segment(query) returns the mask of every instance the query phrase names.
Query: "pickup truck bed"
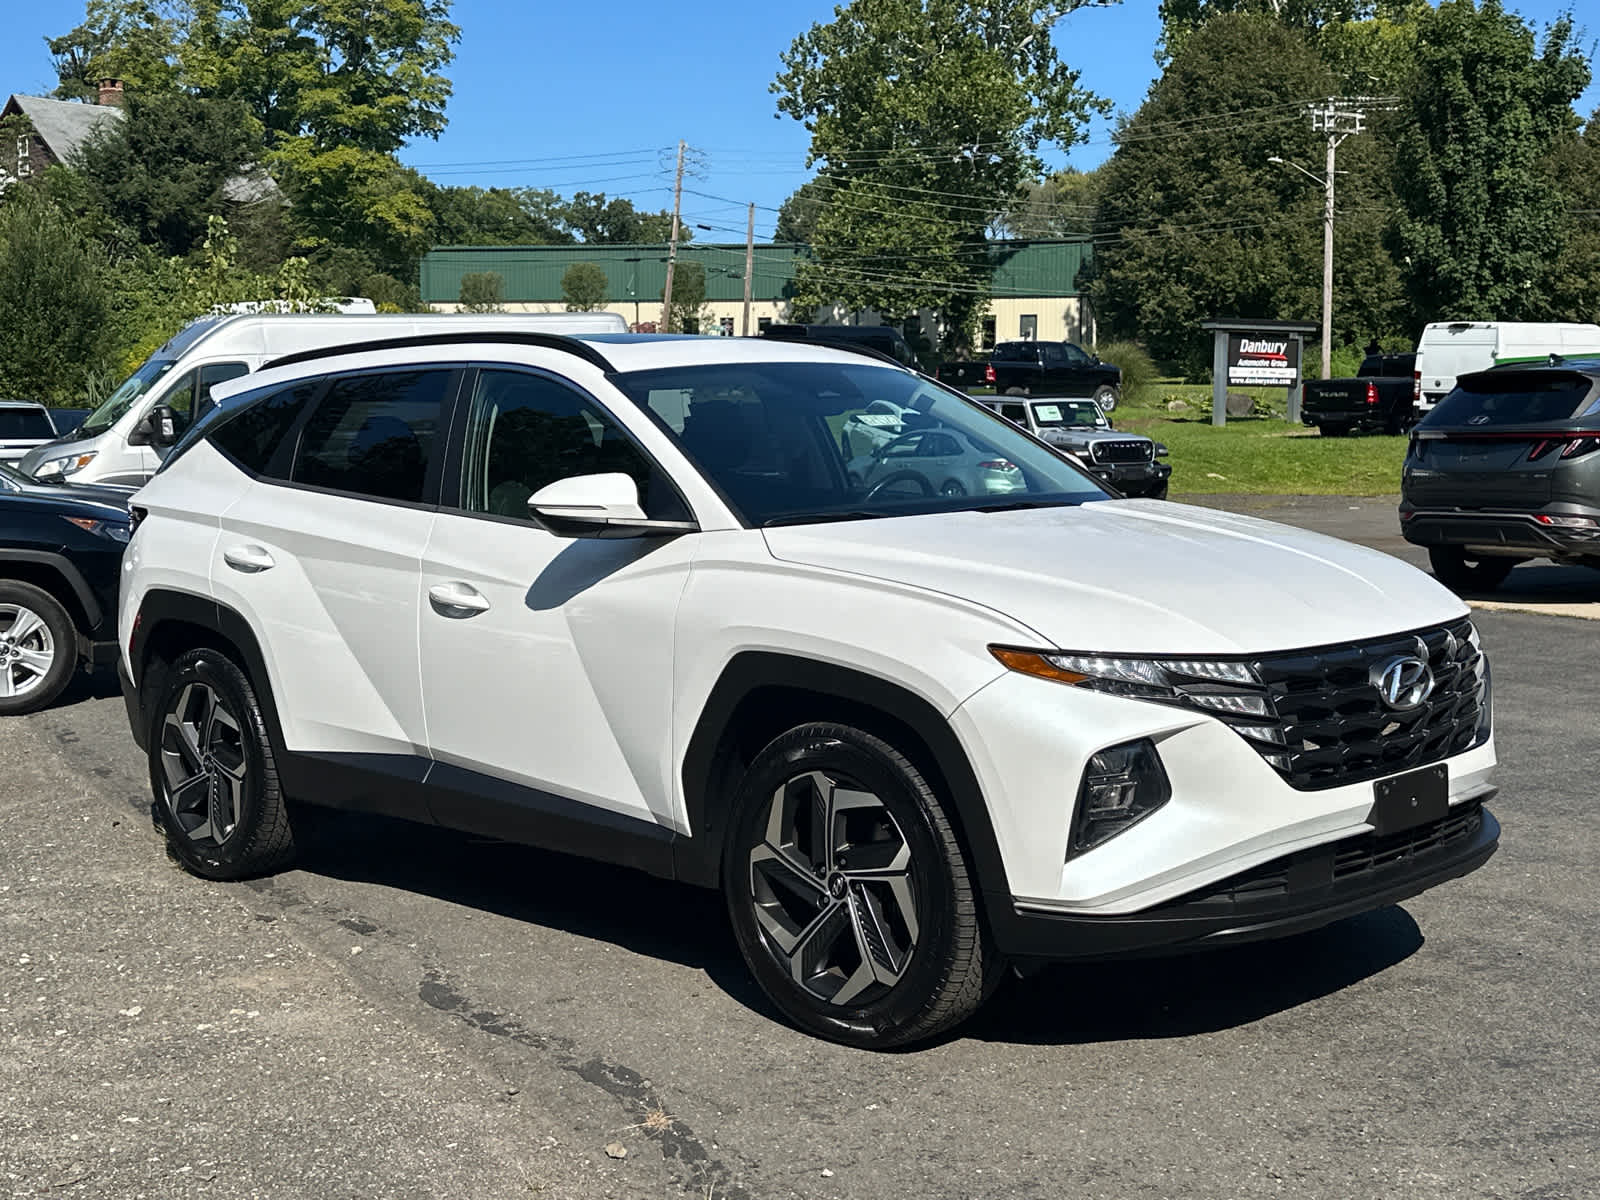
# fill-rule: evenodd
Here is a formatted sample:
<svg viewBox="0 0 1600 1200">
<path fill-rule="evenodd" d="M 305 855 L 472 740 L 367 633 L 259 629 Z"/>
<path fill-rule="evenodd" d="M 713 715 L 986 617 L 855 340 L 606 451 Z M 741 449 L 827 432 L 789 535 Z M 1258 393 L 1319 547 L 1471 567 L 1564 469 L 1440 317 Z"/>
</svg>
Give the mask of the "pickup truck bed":
<svg viewBox="0 0 1600 1200">
<path fill-rule="evenodd" d="M 1366 358 L 1356 378 L 1306 381 L 1303 385 L 1302 423 L 1316 425 L 1324 436 L 1337 436 L 1356 431 L 1402 433 L 1414 423 L 1412 363 L 1415 355 L 1373 355 Z"/>
</svg>

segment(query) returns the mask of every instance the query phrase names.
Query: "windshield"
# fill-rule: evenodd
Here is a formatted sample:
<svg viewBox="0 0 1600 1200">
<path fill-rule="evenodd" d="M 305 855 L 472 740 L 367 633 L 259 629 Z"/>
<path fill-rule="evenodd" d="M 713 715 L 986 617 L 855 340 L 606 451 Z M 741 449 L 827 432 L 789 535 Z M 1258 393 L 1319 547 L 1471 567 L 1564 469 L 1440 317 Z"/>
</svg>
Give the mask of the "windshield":
<svg viewBox="0 0 1600 1200">
<path fill-rule="evenodd" d="M 801 523 L 975 509 L 1068 505 L 1109 498 L 1094 480 L 987 409 L 910 372 L 864 363 L 744 363 L 694 366 L 621 374 L 614 380 L 632 400 L 657 418 L 748 525 Z"/>
<path fill-rule="evenodd" d="M 1036 424 L 1041 427 L 1074 427 L 1093 428 L 1105 424 L 1105 419 L 1098 406 L 1091 401 L 1053 401 L 1048 403 L 1034 402 L 1031 406 Z"/>
<path fill-rule="evenodd" d="M 48 414 L 42 409 L 16 408 L 0 408 L 0 439 L 51 439 L 56 435 Z"/>
<path fill-rule="evenodd" d="M 172 370 L 176 360 L 151 358 L 116 389 L 84 422 L 79 431 L 84 436 L 93 436 L 108 429 L 130 410 L 137 400 L 151 390 L 154 384 Z"/>
</svg>

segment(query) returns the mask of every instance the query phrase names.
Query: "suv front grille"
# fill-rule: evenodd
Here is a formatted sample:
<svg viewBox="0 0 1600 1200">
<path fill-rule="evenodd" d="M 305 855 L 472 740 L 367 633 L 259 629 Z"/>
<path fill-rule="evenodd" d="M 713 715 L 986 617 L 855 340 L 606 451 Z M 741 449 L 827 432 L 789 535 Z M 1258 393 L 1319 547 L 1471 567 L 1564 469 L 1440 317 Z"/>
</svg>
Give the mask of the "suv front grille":
<svg viewBox="0 0 1600 1200">
<path fill-rule="evenodd" d="M 1282 653 L 1258 658 L 1249 663 L 1259 683 L 1251 685 L 1182 684 L 1180 691 L 1188 703 L 1231 726 L 1293 787 L 1304 790 L 1324 789 L 1373 779 L 1439 761 L 1474 746 L 1488 699 L 1488 670 L 1469 619 L 1443 626 L 1345 646 Z M 1434 678 L 1433 690 L 1417 709 L 1395 712 L 1384 703 L 1373 680 L 1375 669 L 1395 658 L 1410 656 L 1426 660 Z M 1227 697 L 1261 697 L 1267 714 L 1224 711 Z"/>
<path fill-rule="evenodd" d="M 1091 455 L 1095 461 L 1105 463 L 1135 463 L 1148 462 L 1152 460 L 1153 443 L 1147 440 L 1104 440 L 1091 442 Z"/>
</svg>

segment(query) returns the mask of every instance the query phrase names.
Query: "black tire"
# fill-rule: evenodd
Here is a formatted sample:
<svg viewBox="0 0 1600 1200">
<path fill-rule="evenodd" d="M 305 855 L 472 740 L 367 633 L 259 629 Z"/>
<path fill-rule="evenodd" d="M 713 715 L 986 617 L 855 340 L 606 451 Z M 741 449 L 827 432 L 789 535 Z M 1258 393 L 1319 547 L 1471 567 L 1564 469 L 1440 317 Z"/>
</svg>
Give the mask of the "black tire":
<svg viewBox="0 0 1600 1200">
<path fill-rule="evenodd" d="M 939 490 L 939 494 L 944 497 L 960 497 L 968 495 L 967 489 L 959 480 L 949 479 L 942 484 Z"/>
<path fill-rule="evenodd" d="M 862 1048 L 886 1049 L 926 1039 L 958 1024 L 978 1009 L 1003 971 L 982 927 L 974 882 L 944 805 L 916 767 L 890 744 L 857 728 L 811 723 L 789 730 L 760 751 L 741 783 L 724 853 L 724 890 L 732 924 L 745 961 L 768 997 L 799 1027 L 823 1038 Z M 799 983 L 780 939 L 787 937 L 803 965 L 814 969 Z M 823 813 L 833 813 L 833 837 L 817 840 L 829 823 Z M 854 873 L 881 866 L 877 878 L 862 880 Z M 771 831 L 791 821 L 795 836 Z M 827 864 L 816 865 L 819 845 Z M 773 851 L 774 835 L 785 845 Z"/>
<path fill-rule="evenodd" d="M 231 659 L 213 649 L 197 649 L 180 656 L 166 676 L 153 713 L 147 739 L 153 819 L 165 835 L 170 854 L 190 872 L 208 879 L 235 880 L 270 873 L 285 866 L 293 857 L 294 842 L 287 808 L 277 773 L 275 752 L 251 681 Z"/>
<path fill-rule="evenodd" d="M 1520 560 L 1507 557 L 1472 558 L 1461 546 L 1434 546 L 1429 548 L 1430 565 L 1436 577 L 1447 586 L 1458 591 L 1492 591 L 1502 583 Z"/>
<path fill-rule="evenodd" d="M 1116 388 L 1109 385 L 1102 385 L 1095 390 L 1092 397 L 1095 402 L 1104 412 L 1109 413 L 1116 409 L 1119 398 L 1119 394 Z"/>
<path fill-rule="evenodd" d="M 69 613 L 51 594 L 34 585 L 16 580 L 0 580 L 0 716 L 37 712 L 55 701 L 70 681 L 79 660 L 78 632 Z"/>
</svg>

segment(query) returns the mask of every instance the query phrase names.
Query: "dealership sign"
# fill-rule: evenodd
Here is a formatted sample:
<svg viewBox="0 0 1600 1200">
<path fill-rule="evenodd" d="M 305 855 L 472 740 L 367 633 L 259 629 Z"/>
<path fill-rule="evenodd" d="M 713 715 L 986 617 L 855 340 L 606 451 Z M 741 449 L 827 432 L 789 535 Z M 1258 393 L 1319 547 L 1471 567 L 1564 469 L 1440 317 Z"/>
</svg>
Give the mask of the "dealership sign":
<svg viewBox="0 0 1600 1200">
<path fill-rule="evenodd" d="M 1292 387 L 1298 380 L 1301 344 L 1300 337 L 1281 334 L 1230 333 L 1228 337 L 1227 380 L 1229 386 L 1269 386 Z"/>
</svg>

